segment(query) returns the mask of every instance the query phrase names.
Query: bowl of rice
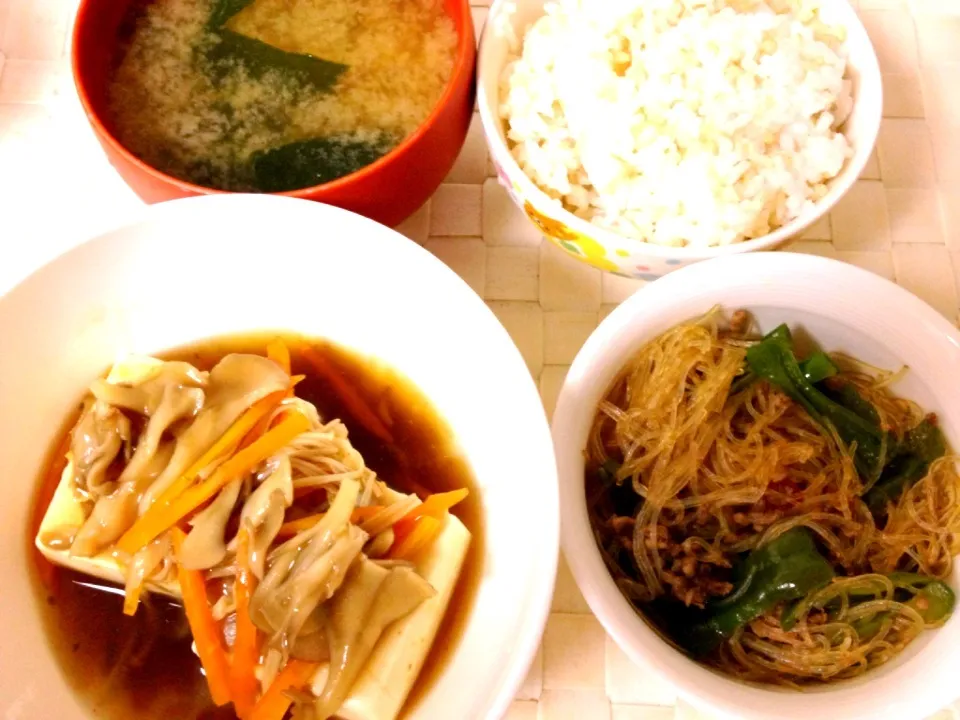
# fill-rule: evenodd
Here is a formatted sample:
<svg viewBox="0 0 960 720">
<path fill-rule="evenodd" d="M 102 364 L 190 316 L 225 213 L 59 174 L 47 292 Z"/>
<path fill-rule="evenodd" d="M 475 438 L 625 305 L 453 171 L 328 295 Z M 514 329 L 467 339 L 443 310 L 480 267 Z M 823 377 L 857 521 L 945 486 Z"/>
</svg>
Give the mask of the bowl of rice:
<svg viewBox="0 0 960 720">
<path fill-rule="evenodd" d="M 494 0 L 481 42 L 478 65 L 478 108 L 498 178 L 512 198 L 543 235 L 575 257 L 601 269 L 640 279 L 653 279 L 678 268 L 710 257 L 778 248 L 826 214 L 858 179 L 874 148 L 882 112 L 882 87 L 877 57 L 864 28 L 847 0 L 621 0 L 601 4 L 585 0 Z"/>
</svg>

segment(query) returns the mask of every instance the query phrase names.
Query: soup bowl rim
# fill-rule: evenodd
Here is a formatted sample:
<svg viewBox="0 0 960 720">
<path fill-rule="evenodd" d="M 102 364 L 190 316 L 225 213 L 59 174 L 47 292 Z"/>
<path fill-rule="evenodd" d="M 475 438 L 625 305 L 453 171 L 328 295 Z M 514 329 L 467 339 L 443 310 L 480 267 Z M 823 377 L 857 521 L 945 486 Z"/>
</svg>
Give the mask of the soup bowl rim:
<svg viewBox="0 0 960 720">
<path fill-rule="evenodd" d="M 454 0 L 459 6 L 464 21 L 455 30 L 457 37 L 456 54 L 450 76 L 441 95 L 424 120 L 399 143 L 373 162 L 349 174 L 324 183 L 291 190 L 267 193 L 278 196 L 309 199 L 318 198 L 318 194 L 330 194 L 356 186 L 373 177 L 407 152 L 435 125 L 444 109 L 451 103 L 464 76 L 475 74 L 476 39 L 468 0 Z M 186 194 L 195 195 L 246 194 L 197 184 L 168 174 L 137 156 L 118 139 L 95 106 L 79 71 L 79 57 L 82 50 L 79 40 L 87 14 L 98 0 L 81 0 L 75 13 L 70 39 L 70 62 L 72 79 L 84 113 L 96 134 L 114 152 L 142 174 Z"/>
</svg>

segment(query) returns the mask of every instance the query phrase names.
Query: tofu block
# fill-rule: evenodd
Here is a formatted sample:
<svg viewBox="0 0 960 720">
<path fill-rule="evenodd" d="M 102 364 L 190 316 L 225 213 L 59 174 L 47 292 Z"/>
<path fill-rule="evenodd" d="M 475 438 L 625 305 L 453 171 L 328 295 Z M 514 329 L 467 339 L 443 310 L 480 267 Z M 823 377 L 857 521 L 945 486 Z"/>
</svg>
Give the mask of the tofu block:
<svg viewBox="0 0 960 720">
<path fill-rule="evenodd" d="M 426 601 L 411 614 L 390 626 L 378 642 L 371 657 L 337 716 L 344 720 L 393 720 L 399 713 L 426 659 L 448 606 L 464 563 L 471 539 L 470 531 L 454 515 L 449 515 L 443 530 L 437 539 L 418 561 L 416 570 L 436 589 L 436 595 Z M 68 550 L 51 549 L 39 540 L 49 532 L 81 524 L 84 519 L 82 506 L 73 490 L 73 462 L 67 465 L 35 539 L 36 546 L 50 562 L 122 586 L 125 581 L 123 568 L 108 552 L 91 558 L 73 557 Z M 181 595 L 178 582 L 147 583 L 148 590 L 177 598 Z M 320 668 L 313 681 L 316 692 L 322 690 L 328 671 L 325 666 Z"/>
<path fill-rule="evenodd" d="M 48 533 L 70 527 L 79 527 L 84 521 L 83 507 L 73 488 L 73 463 L 69 462 L 62 473 L 60 482 L 42 521 L 35 539 L 35 546 L 51 563 L 122 586 L 125 584 L 125 574 L 122 567 L 112 555 L 106 552 L 92 557 L 77 557 L 72 555 L 68 549 L 52 549 L 41 541 Z M 163 583 L 147 581 L 146 586 L 147 590 L 178 598 L 180 594 L 179 584 L 174 581 Z"/>
<path fill-rule="evenodd" d="M 344 720 L 393 720 L 399 713 L 428 655 L 453 593 L 469 548 L 471 537 L 469 530 L 454 515 L 448 515 L 444 529 L 417 564 L 418 573 L 434 587 L 436 595 L 426 601 L 410 615 L 390 626 L 379 640 L 371 657 L 337 715 Z M 317 676 L 327 677 L 327 669 L 323 667 Z"/>
</svg>

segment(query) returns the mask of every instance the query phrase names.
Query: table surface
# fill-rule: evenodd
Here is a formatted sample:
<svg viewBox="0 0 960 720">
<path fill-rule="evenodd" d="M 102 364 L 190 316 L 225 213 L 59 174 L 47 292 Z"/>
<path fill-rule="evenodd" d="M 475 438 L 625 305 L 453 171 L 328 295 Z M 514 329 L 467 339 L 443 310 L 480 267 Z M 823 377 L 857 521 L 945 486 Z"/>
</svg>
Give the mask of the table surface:
<svg viewBox="0 0 960 720">
<path fill-rule="evenodd" d="M 884 118 L 876 151 L 863 176 L 832 214 L 793 243 L 792 250 L 839 258 L 899 282 L 956 323 L 960 306 L 960 95 L 960 0 L 854 0 L 877 50 L 884 75 Z M 0 293 L 52 257 L 85 238 L 134 218 L 144 206 L 108 165 L 84 119 L 70 79 L 67 52 L 70 23 L 78 0 L 0 0 Z M 539 386 L 549 414 L 568 367 L 582 342 L 610 310 L 644 283 L 594 271 L 543 241 L 494 179 L 476 116 L 459 161 L 430 202 L 398 229 L 445 261 L 481 295 L 514 338 Z M 611 641 L 582 599 L 562 558 L 555 593 L 541 649 L 508 716 L 509 720 L 692 720 L 703 717 L 677 698 L 670 687 L 649 672 L 635 667 Z M 473 1 L 478 34 L 487 13 L 484 0 Z M 960 704 L 937 713 L 936 720 L 960 720 Z"/>
</svg>

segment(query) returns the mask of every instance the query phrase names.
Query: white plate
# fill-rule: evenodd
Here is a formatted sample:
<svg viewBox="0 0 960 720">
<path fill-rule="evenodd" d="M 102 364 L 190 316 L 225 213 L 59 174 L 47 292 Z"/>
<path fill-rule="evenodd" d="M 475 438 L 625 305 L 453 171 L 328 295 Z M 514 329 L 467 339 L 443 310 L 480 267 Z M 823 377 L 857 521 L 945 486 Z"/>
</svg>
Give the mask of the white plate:
<svg viewBox="0 0 960 720">
<path fill-rule="evenodd" d="M 187 199 L 149 208 L 143 221 L 105 234 L 57 258 L 0 299 L 0 475 L 6 488 L 0 510 L 0 568 L 4 581 L 0 636 L 0 710 L 5 718 L 78 718 L 86 716 L 58 671 L 47 645 L 27 575 L 27 520 L 34 487 L 47 449 L 89 382 L 122 354 L 155 352 L 212 336 L 262 329 L 284 329 L 326 338 L 381 360 L 413 380 L 451 426 L 481 488 L 486 527 L 483 578 L 461 642 L 443 674 L 421 704 L 415 718 L 430 720 L 498 718 L 506 711 L 536 652 L 550 603 L 557 560 L 558 528 L 556 472 L 548 428 L 536 388 L 520 355 L 501 325 L 474 292 L 435 257 L 395 232 L 353 214 L 327 206 L 279 197 L 234 195 Z"/>
</svg>

